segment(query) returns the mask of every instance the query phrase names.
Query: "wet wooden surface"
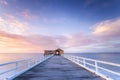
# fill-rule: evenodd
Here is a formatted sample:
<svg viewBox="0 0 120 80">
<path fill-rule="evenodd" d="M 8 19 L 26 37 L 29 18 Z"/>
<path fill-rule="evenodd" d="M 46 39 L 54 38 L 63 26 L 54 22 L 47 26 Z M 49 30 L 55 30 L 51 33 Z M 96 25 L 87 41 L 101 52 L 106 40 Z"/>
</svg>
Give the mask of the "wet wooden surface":
<svg viewBox="0 0 120 80">
<path fill-rule="evenodd" d="M 61 56 L 54 56 L 44 62 L 36 66 L 23 74 L 15 78 L 14 80 L 105 80 L 100 77 L 92 73 L 77 65 Z"/>
</svg>

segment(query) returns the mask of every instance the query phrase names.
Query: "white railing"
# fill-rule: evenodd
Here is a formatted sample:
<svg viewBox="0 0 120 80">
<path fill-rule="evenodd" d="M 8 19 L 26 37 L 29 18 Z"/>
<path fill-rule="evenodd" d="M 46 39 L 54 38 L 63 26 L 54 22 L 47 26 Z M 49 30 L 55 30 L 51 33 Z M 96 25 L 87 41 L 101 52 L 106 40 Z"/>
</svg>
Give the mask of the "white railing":
<svg viewBox="0 0 120 80">
<path fill-rule="evenodd" d="M 92 72 L 95 73 L 100 76 L 107 80 L 120 80 L 120 64 L 119 64 L 108 62 L 97 60 L 87 58 L 81 57 L 70 55 L 64 55 L 64 57 L 68 59 L 69 60 L 70 60 L 75 63 L 79 65 Z M 116 69 L 115 71 L 110 69 L 109 68 L 111 67 L 112 67 Z M 110 67 L 108 68 L 106 67 Z"/>
<path fill-rule="evenodd" d="M 11 62 L 6 63 L 2 64 L 0 64 L 0 80 L 11 80 L 23 73 L 28 70 L 42 62 L 53 56 L 54 55 L 49 55 L 47 56 L 43 56 L 35 58 L 22 60 Z"/>
</svg>

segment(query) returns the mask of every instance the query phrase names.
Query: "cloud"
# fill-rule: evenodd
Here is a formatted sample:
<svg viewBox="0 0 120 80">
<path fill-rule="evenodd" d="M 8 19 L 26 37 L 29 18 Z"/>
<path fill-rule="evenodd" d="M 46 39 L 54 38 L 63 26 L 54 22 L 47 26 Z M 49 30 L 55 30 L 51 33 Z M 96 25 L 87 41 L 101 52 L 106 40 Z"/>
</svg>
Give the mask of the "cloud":
<svg viewBox="0 0 120 80">
<path fill-rule="evenodd" d="M 19 52 L 17 53 L 29 52 L 27 53 L 32 52 L 42 52 L 46 49 L 55 49 L 60 47 L 59 44 L 62 44 L 60 43 L 65 41 L 61 39 L 63 39 L 62 35 L 61 37 L 50 36 L 44 35 L 31 35 L 27 36 L 29 35 L 25 36 L 24 34 L 26 31 L 28 27 L 29 26 L 31 26 L 28 23 L 24 22 L 21 21 L 14 16 L 6 14 L 5 13 L 4 17 L 0 17 L 0 44 L 1 42 L 0 48 L 0 52 L 10 53 L 15 52 L 13 53 L 17 52 L 15 53 Z"/>
<path fill-rule="evenodd" d="M 94 39 L 95 38 L 91 38 L 93 37 L 89 35 L 85 35 L 84 33 L 78 33 L 76 34 L 70 35 L 68 36 L 68 40 L 67 45 L 70 46 L 75 47 L 84 46 L 92 44 L 96 42 Z"/>
<path fill-rule="evenodd" d="M 116 19 L 106 20 L 99 23 L 95 24 L 93 28 L 92 27 L 93 31 L 91 33 L 92 37 L 96 39 L 96 42 L 92 44 L 95 44 L 94 48 L 95 47 L 98 49 L 96 50 L 105 51 L 119 51 L 120 46 L 118 46 L 120 43 L 120 18 L 118 18 Z"/>
<path fill-rule="evenodd" d="M 113 39 L 120 38 L 120 19 L 115 19 L 113 20 L 107 20 L 99 23 L 95 25 L 94 29 L 93 27 L 94 31 L 92 33 L 94 36 L 101 37 L 101 39 L 105 39 L 103 40 L 108 39 Z"/>
<path fill-rule="evenodd" d="M 17 35 L 13 34 L 9 34 L 5 32 L 1 31 L 0 34 L 0 44 L 1 42 L 0 49 L 1 54 L 2 52 L 5 53 L 14 53 L 18 52 L 18 53 L 22 52 L 31 51 L 31 48 L 28 46 L 32 46 L 32 44 L 28 43 L 26 39 L 24 37 Z"/>
<path fill-rule="evenodd" d="M 29 25 L 27 22 L 23 22 L 18 19 L 15 17 L 11 15 L 6 14 L 6 15 L 3 16 L 5 17 L 0 17 L 0 30 L 11 33 L 18 34 L 23 34 L 27 29 Z"/>
<path fill-rule="evenodd" d="M 88 35 L 84 33 L 78 33 L 66 36 L 67 38 L 67 40 L 65 44 L 68 47 L 65 49 L 69 50 L 72 49 L 73 51 L 77 50 L 76 51 L 80 50 L 78 51 L 87 51 L 87 52 L 91 51 L 95 52 L 94 51 L 119 51 L 120 45 L 119 47 L 120 41 L 120 19 L 118 18 L 119 19 L 109 20 L 103 21 L 94 25 L 93 29 L 92 27 L 93 31 Z"/>
<path fill-rule="evenodd" d="M 61 48 L 65 50 L 65 51 L 72 52 L 78 52 L 82 51 L 83 52 L 87 52 L 92 51 L 90 52 L 99 51 L 119 51 L 120 45 L 119 47 L 120 41 L 120 29 L 119 22 L 120 24 L 120 19 L 108 20 L 98 23 L 92 28 L 93 30 L 89 35 L 81 32 L 75 34 L 63 35 L 52 36 L 44 35 L 35 35 L 37 34 L 29 35 L 25 36 L 11 33 L 9 31 L 5 30 L 6 31 L 2 30 L 2 28 L 4 24 L 6 24 L 7 19 L 3 18 L 0 18 L 0 26 L 2 26 L 1 29 L 2 31 L 0 31 L 0 52 L 4 52 L 9 53 L 14 52 L 18 53 L 22 53 L 27 52 L 27 53 L 38 52 L 42 52 L 46 49 L 52 49 Z M 8 16 L 12 19 L 11 21 L 15 23 L 16 19 L 12 16 Z M 24 27 L 22 26 L 23 29 L 27 27 L 26 26 Z M 6 28 L 4 29 L 8 29 L 10 28 Z M 12 28 L 14 29 L 13 26 Z"/>
<path fill-rule="evenodd" d="M 0 4 L 4 5 L 8 5 L 8 4 L 7 0 L 0 0 Z"/>
<path fill-rule="evenodd" d="M 54 49 L 59 48 L 59 46 L 57 42 L 56 41 L 55 37 L 42 35 L 37 35 L 25 36 L 13 34 L 8 33 L 1 31 L 0 32 L 0 45 L 1 43 L 0 48 L 0 52 L 3 53 L 33 53 L 37 52 L 37 53 L 39 52 L 40 53 L 44 51 L 46 49 Z"/>
<path fill-rule="evenodd" d="M 71 47 L 68 45 L 69 38 L 65 35 L 59 35 L 54 37 L 57 44 L 58 46 L 59 44 L 58 48 L 60 48 L 66 50 Z"/>
<path fill-rule="evenodd" d="M 29 10 L 27 9 L 22 12 L 22 16 L 27 19 L 32 20 L 36 18 L 36 16 L 33 16 Z"/>
<path fill-rule="evenodd" d="M 33 36 L 29 36 L 28 39 L 30 42 L 37 45 L 42 46 L 43 49 L 54 49 L 59 47 L 59 46 L 55 38 L 55 37 L 43 35 L 31 35 Z"/>
</svg>

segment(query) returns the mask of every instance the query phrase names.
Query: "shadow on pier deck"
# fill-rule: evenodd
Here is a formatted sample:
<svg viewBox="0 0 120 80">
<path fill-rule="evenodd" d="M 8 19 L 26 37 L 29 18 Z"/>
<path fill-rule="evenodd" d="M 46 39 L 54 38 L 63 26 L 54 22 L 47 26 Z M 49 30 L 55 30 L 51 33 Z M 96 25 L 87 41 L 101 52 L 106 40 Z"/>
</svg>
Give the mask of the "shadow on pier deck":
<svg viewBox="0 0 120 80">
<path fill-rule="evenodd" d="M 105 80 L 99 76 L 92 73 L 77 65 L 61 56 L 54 56 L 44 62 L 36 66 L 23 74 L 15 78 L 14 80 Z"/>
</svg>

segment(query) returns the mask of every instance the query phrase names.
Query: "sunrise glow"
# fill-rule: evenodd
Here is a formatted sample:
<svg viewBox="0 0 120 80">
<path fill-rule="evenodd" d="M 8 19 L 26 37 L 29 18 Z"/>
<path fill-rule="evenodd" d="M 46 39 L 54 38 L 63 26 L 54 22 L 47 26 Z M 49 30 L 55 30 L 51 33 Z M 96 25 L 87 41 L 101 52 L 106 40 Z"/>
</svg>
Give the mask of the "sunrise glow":
<svg viewBox="0 0 120 80">
<path fill-rule="evenodd" d="M 118 0 L 105 0 L 107 1 L 101 0 L 50 0 L 0 0 L 0 53 L 38 53 L 43 52 L 44 49 L 52 49 L 61 48 L 68 52 L 112 52 L 110 51 L 118 52 L 120 48 L 120 5 L 117 3 L 120 3 Z"/>
</svg>

